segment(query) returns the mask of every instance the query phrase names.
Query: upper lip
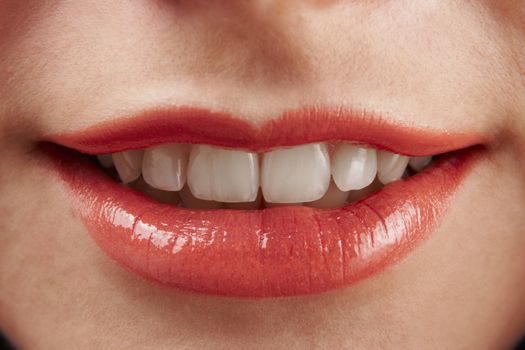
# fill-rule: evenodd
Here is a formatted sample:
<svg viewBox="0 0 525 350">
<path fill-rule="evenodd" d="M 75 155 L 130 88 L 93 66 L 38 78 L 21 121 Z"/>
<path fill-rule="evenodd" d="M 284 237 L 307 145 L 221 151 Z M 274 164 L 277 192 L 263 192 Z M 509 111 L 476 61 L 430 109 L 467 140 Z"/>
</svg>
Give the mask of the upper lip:
<svg viewBox="0 0 525 350">
<path fill-rule="evenodd" d="M 163 143 L 177 143 L 208 144 L 228 148 L 236 148 L 262 152 L 273 148 L 325 141 L 350 141 L 410 156 L 424 156 L 444 153 L 483 143 L 485 139 L 482 134 L 463 132 L 455 132 L 403 125 L 391 122 L 377 114 L 349 109 L 308 106 L 300 109 L 286 111 L 279 116 L 260 125 L 233 116 L 226 113 L 214 112 L 205 109 L 188 107 L 178 107 L 149 110 L 130 117 L 123 117 L 93 126 L 80 131 L 49 135 L 44 139 L 88 154 L 103 154 L 143 148 Z"/>
</svg>

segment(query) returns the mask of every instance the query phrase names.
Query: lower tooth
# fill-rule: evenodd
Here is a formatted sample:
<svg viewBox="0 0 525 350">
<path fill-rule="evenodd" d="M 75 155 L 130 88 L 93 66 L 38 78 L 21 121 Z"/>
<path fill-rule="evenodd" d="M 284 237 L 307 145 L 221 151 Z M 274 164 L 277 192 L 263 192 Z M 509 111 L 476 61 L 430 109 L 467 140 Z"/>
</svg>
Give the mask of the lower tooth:
<svg viewBox="0 0 525 350">
<path fill-rule="evenodd" d="M 432 160 L 432 156 L 426 156 L 424 157 L 411 157 L 409 161 L 409 165 L 412 169 L 416 171 L 420 171 L 422 170 L 430 164 Z"/>
<path fill-rule="evenodd" d="M 380 181 L 376 178 L 373 183 L 366 187 L 360 190 L 350 191 L 348 198 L 348 202 L 352 202 L 363 199 L 379 191 L 382 187 L 383 186 Z"/>
<path fill-rule="evenodd" d="M 188 186 L 189 185 L 185 185 L 179 193 L 181 200 L 180 206 L 185 208 L 192 209 L 199 209 L 204 210 L 219 209 L 223 208 L 223 203 L 214 201 L 203 200 L 195 197 L 191 192 Z"/>
<path fill-rule="evenodd" d="M 111 154 L 105 154 L 103 155 L 98 155 L 97 158 L 100 164 L 105 168 L 111 168 L 114 166 L 113 159 Z"/>
<path fill-rule="evenodd" d="M 311 202 L 305 203 L 305 205 L 317 208 L 321 208 L 325 209 L 342 207 L 347 201 L 349 193 L 349 191 L 341 191 L 336 185 L 334 181 L 331 181 L 328 190 L 323 197 L 318 200 Z"/>
<path fill-rule="evenodd" d="M 387 184 L 398 180 L 402 177 L 407 165 L 410 158 L 399 154 L 392 153 L 387 151 L 379 151 L 377 155 L 378 169 L 378 173 L 377 175 L 379 179 L 383 184 Z"/>
<path fill-rule="evenodd" d="M 130 151 L 126 151 L 113 154 L 113 161 L 116 169 L 123 183 L 129 183 L 134 181 L 138 179 L 142 172 L 142 160 L 144 152 L 143 150 L 132 150 Z"/>
<path fill-rule="evenodd" d="M 174 192 L 159 190 L 147 184 L 142 177 L 137 180 L 131 183 L 129 186 L 134 189 L 141 192 L 147 196 L 160 202 L 173 205 L 177 205 L 180 201 L 180 197 L 178 192 Z"/>
</svg>

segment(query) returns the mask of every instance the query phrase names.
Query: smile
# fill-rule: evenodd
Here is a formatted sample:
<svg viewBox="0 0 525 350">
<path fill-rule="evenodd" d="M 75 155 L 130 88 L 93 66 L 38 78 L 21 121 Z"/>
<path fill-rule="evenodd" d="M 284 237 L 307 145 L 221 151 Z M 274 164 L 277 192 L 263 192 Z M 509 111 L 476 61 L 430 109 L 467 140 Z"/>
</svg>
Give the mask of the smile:
<svg viewBox="0 0 525 350">
<path fill-rule="evenodd" d="M 43 148 L 52 160 L 53 167 L 64 181 L 73 207 L 100 248 L 122 265 L 144 277 L 171 287 L 208 294 L 247 297 L 267 297 L 315 294 L 350 285 L 387 268 L 402 258 L 437 227 L 466 175 L 483 153 L 481 136 L 389 124 L 379 117 L 340 109 L 310 108 L 287 112 L 264 125 L 257 125 L 223 114 L 193 108 L 177 108 L 151 111 L 72 133 L 49 136 Z"/>
</svg>

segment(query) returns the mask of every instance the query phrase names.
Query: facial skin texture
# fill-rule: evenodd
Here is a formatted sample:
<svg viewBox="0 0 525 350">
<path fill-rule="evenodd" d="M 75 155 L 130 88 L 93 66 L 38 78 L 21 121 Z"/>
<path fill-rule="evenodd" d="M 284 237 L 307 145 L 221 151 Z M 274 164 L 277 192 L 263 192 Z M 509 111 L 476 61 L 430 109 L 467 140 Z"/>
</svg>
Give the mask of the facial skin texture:
<svg viewBox="0 0 525 350">
<path fill-rule="evenodd" d="M 0 327 L 21 349 L 174 349 L 460 349 L 501 349 L 511 346 L 525 330 L 525 214 L 525 2 L 520 0 L 411 1 L 218 1 L 88 0 L 78 1 L 0 0 L 0 153 L 4 164 L 0 173 L 0 323 Z M 407 258 L 379 275 L 348 288 L 317 296 L 258 300 L 224 298 L 183 293 L 142 280 L 116 265 L 99 250 L 71 209 L 67 192 L 34 145 L 46 135 L 79 129 L 152 106 L 193 105 L 231 113 L 258 123 L 276 116 L 281 110 L 314 103 L 350 106 L 381 112 L 390 120 L 416 126 L 487 134 L 487 157 L 466 180 L 439 229 Z"/>
</svg>

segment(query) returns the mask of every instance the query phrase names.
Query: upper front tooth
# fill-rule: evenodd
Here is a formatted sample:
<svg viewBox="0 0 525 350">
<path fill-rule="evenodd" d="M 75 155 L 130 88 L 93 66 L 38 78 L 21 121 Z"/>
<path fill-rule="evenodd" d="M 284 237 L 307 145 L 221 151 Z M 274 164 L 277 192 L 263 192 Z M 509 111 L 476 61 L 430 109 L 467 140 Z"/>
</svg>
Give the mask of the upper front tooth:
<svg viewBox="0 0 525 350">
<path fill-rule="evenodd" d="M 428 165 L 429 165 L 432 160 L 432 156 L 425 156 L 421 157 L 411 157 L 409 161 L 409 165 L 412 169 L 416 171 L 420 171 L 426 167 Z"/>
<path fill-rule="evenodd" d="M 324 195 L 328 188 L 330 180 L 330 161 L 326 145 L 318 143 L 271 151 L 265 154 L 263 159 L 261 181 L 263 195 L 266 202 L 283 203 L 312 202 L 320 198 Z"/>
<path fill-rule="evenodd" d="M 222 149 L 206 145 L 197 145 L 192 148 L 188 169 L 188 184 L 193 195 L 198 198 L 208 200 L 213 200 L 223 202 L 251 202 L 256 200 L 259 184 L 259 163 L 257 154 L 249 152 Z"/>
<path fill-rule="evenodd" d="M 337 186 L 341 191 L 358 190 L 363 188 L 371 184 L 376 176 L 377 168 L 376 150 L 364 148 L 346 144 L 342 144 L 334 154 L 332 164 L 332 175 Z"/>
<path fill-rule="evenodd" d="M 132 182 L 136 180 L 140 177 L 142 169 L 142 162 L 144 151 L 142 150 L 131 150 L 113 154 L 113 160 L 114 164 L 123 183 L 127 183 Z"/>
<path fill-rule="evenodd" d="M 308 206 L 319 208 L 335 208 L 343 206 L 346 202 L 349 195 L 349 191 L 343 191 L 339 189 L 333 181 L 330 181 L 329 187 L 327 191 L 322 198 L 312 202 L 304 203 Z"/>
<path fill-rule="evenodd" d="M 223 208 L 224 204 L 220 202 L 214 201 L 210 201 L 197 198 L 193 195 L 187 185 L 182 188 L 182 189 L 179 193 L 181 199 L 180 206 L 185 208 L 192 209 L 205 209 L 203 210 L 219 209 Z"/>
<path fill-rule="evenodd" d="M 185 183 L 186 179 L 188 157 L 187 146 L 179 144 L 168 144 L 147 149 L 145 152 L 142 167 L 142 172 L 145 182 L 155 188 L 167 191 L 177 191 L 181 190 Z"/>
<path fill-rule="evenodd" d="M 377 156 L 378 166 L 378 178 L 383 184 L 387 184 L 401 179 L 410 158 L 399 154 L 395 154 L 387 151 L 379 151 Z"/>
</svg>

